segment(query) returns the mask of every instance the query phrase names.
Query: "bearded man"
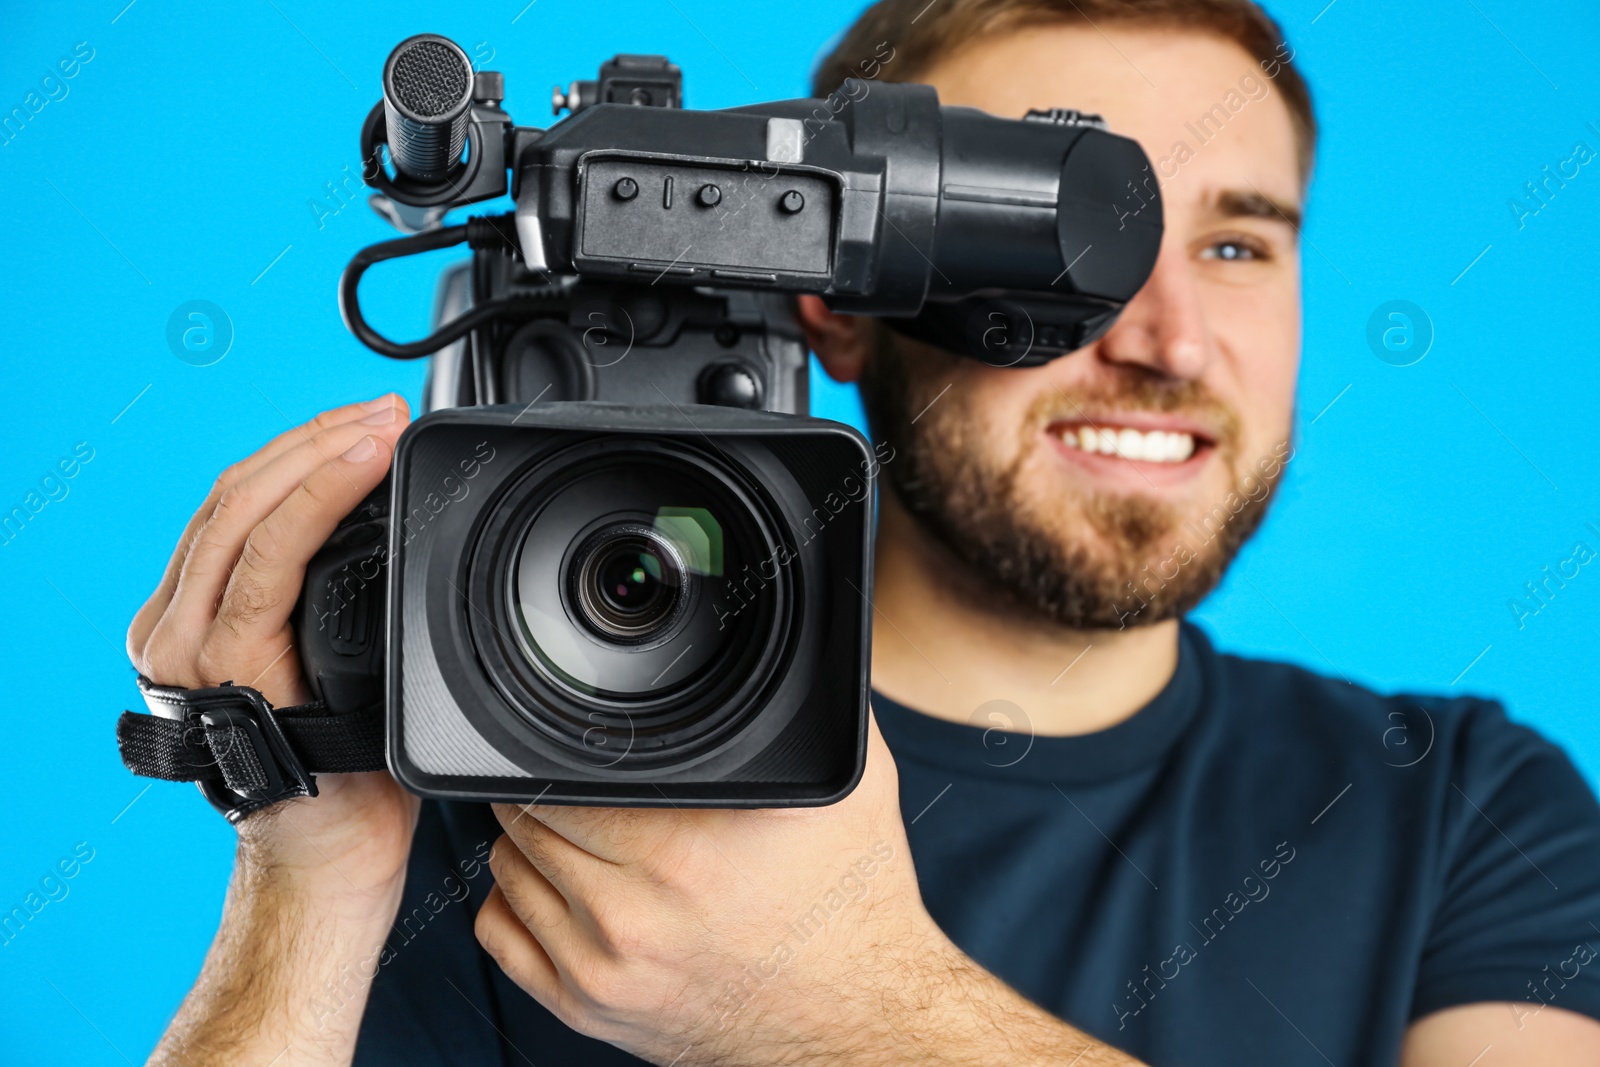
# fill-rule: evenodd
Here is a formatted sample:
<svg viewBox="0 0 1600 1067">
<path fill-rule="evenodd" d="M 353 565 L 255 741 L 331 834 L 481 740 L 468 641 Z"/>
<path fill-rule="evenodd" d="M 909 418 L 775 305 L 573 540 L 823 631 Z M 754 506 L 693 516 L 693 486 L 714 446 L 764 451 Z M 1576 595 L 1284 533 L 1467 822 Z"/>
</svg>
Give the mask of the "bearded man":
<svg viewBox="0 0 1600 1067">
<path fill-rule="evenodd" d="M 1288 465 L 1300 338 L 1299 224 L 1316 135 L 1309 95 L 1273 22 L 1247 0 L 881 0 L 845 35 L 816 75 L 819 96 L 870 59 L 878 77 L 932 83 L 943 101 L 1009 116 L 1065 104 L 1097 113 L 1146 147 L 1161 178 L 1166 234 L 1151 278 L 1108 333 L 1087 347 L 1034 369 L 991 368 L 801 298 L 796 311 L 824 368 L 860 388 L 883 462 L 872 659 L 874 728 L 863 782 L 840 804 L 807 810 L 697 811 L 417 804 L 384 773 L 323 777 L 321 795 L 244 818 L 236 876 L 215 948 L 153 1062 L 224 1064 L 807 1064 L 1568 1065 L 1600 1063 L 1600 809 L 1565 755 L 1486 700 L 1380 695 L 1294 667 L 1221 655 L 1184 616 L 1214 585 L 1260 520 Z M 287 621 L 304 565 L 339 519 L 382 479 L 406 413 L 396 397 L 329 413 L 231 469 L 195 519 L 128 641 L 137 666 L 159 682 L 190 686 L 251 677 L 275 705 L 306 699 Z"/>
</svg>

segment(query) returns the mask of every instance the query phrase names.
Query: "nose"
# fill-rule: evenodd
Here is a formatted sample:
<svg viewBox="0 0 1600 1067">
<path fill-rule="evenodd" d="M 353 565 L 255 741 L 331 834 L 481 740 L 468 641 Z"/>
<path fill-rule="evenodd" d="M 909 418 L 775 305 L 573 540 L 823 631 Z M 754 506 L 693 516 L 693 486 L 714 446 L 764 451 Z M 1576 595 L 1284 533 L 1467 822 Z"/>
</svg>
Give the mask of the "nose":
<svg viewBox="0 0 1600 1067">
<path fill-rule="evenodd" d="M 1211 363 L 1214 346 L 1200 303 L 1198 288 L 1185 252 L 1175 240 L 1164 241 L 1150 278 L 1125 308 L 1115 324 L 1095 345 L 1098 358 L 1108 363 L 1138 367 L 1176 379 L 1197 379 Z"/>
</svg>

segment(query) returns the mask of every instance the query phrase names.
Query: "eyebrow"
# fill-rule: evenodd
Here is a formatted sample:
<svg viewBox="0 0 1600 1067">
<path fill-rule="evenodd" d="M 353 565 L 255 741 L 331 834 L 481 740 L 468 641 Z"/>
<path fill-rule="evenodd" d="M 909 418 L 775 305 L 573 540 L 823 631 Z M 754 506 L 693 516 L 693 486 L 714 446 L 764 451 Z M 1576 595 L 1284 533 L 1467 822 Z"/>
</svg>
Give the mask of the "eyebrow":
<svg viewBox="0 0 1600 1067">
<path fill-rule="evenodd" d="M 1301 227 L 1302 215 L 1298 206 L 1281 202 L 1252 189 L 1248 191 L 1236 190 L 1223 190 L 1214 197 L 1210 208 L 1225 218 L 1258 218 L 1286 222 L 1298 233 Z"/>
</svg>

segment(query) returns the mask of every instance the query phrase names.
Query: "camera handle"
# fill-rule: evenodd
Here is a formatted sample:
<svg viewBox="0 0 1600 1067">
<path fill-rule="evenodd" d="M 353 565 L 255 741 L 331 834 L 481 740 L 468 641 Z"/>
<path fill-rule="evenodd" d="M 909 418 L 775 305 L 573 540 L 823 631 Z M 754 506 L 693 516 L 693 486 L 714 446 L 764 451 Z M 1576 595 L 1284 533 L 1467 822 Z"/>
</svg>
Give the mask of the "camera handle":
<svg viewBox="0 0 1600 1067">
<path fill-rule="evenodd" d="M 314 695 L 334 711 L 343 712 L 382 708 L 384 700 L 385 629 L 387 598 L 390 494 L 392 479 L 390 475 L 344 520 L 308 564 L 299 600 L 292 616 L 302 671 Z"/>
</svg>

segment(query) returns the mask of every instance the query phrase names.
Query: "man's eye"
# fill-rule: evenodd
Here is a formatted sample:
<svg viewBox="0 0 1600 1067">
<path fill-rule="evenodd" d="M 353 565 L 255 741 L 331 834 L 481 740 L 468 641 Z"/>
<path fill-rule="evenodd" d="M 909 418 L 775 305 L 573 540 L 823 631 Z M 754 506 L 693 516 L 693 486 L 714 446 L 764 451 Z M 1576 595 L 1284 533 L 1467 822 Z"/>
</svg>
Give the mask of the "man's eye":
<svg viewBox="0 0 1600 1067">
<path fill-rule="evenodd" d="M 1216 241 L 1204 248 L 1201 253 L 1201 258 L 1229 261 L 1249 261 L 1269 258 L 1264 249 L 1252 242 L 1231 238 Z"/>
</svg>

